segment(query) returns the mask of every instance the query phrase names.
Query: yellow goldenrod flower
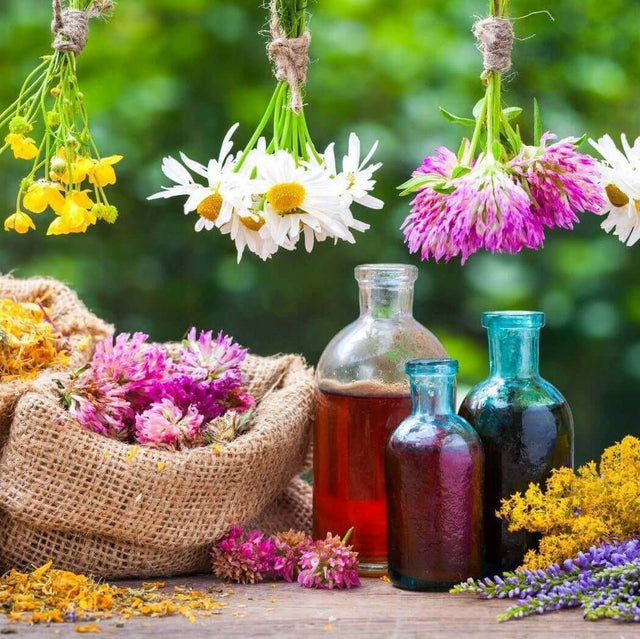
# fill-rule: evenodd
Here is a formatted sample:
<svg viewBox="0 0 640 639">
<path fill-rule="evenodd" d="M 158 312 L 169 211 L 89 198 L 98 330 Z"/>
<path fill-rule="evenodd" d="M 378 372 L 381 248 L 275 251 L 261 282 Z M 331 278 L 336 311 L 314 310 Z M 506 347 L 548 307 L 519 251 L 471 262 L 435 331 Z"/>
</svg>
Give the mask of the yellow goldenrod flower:
<svg viewBox="0 0 640 639">
<path fill-rule="evenodd" d="M 35 228 L 35 224 L 29 215 L 19 210 L 13 214 L 6 218 L 4 222 L 4 230 L 7 231 L 12 230 L 20 234 L 25 234 L 30 230 Z"/>
<path fill-rule="evenodd" d="M 566 468 L 555 470 L 544 487 L 532 483 L 524 493 L 517 493 L 502 502 L 500 516 L 508 523 L 510 531 L 524 530 L 543 534 L 538 549 L 529 551 L 524 560 L 523 568 L 532 569 L 545 568 L 554 563 L 559 563 L 603 541 L 626 540 L 634 537 L 640 528 L 640 439 L 628 435 L 620 442 L 603 451 L 599 466 L 594 462 L 589 462 L 576 471 Z"/>
<path fill-rule="evenodd" d="M 114 155 L 100 159 L 94 163 L 92 171 L 89 172 L 89 178 L 91 183 L 101 187 L 111 185 L 116 183 L 116 173 L 113 166 L 123 159 L 123 155 Z"/>
<path fill-rule="evenodd" d="M 5 141 L 11 148 L 15 158 L 17 159 L 32 160 L 38 155 L 38 150 L 34 140 L 19 133 L 10 133 L 5 137 Z"/>
<path fill-rule="evenodd" d="M 43 180 L 40 180 L 30 185 L 23 199 L 23 204 L 26 209 L 34 213 L 41 213 L 49 206 L 56 212 L 64 206 L 65 202 L 65 198 L 61 192 L 63 188 L 60 184 Z"/>
</svg>

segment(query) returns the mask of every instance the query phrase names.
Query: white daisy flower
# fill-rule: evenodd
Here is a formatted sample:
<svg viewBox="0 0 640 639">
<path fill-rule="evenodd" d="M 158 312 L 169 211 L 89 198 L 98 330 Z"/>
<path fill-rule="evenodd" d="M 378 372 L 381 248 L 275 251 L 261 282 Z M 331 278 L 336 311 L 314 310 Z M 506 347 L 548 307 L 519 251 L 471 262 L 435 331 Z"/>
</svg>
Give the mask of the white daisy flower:
<svg viewBox="0 0 640 639">
<path fill-rule="evenodd" d="M 273 154 L 267 155 L 260 159 L 258 166 L 258 178 L 264 185 L 264 206 L 263 213 L 267 229 L 277 244 L 282 244 L 287 237 L 296 243 L 302 231 L 308 226 L 315 234 L 315 239 L 330 237 L 354 242 L 353 237 L 341 217 L 342 204 L 334 181 L 322 166 L 297 166 L 293 157 L 288 151 L 280 150 Z"/>
<path fill-rule="evenodd" d="M 212 159 L 207 166 L 192 160 L 182 153 L 180 154 L 183 164 L 194 173 L 206 179 L 206 186 L 195 182 L 189 172 L 180 162 L 170 157 L 164 159 L 162 170 L 167 177 L 176 183 L 176 186 L 164 187 L 162 191 L 151 196 L 147 199 L 167 198 L 184 195 L 188 196 L 184 206 L 185 215 L 195 211 L 200 215 L 195 227 L 195 231 L 211 230 L 216 226 L 220 227 L 230 221 L 235 209 L 242 211 L 248 209 L 253 191 L 251 182 L 245 175 L 234 172 L 235 160 L 231 153 L 233 146 L 231 139 L 239 124 L 235 124 L 228 132 L 223 141 L 218 159 Z"/>
<path fill-rule="evenodd" d="M 343 184 L 343 188 L 352 201 L 371 209 L 381 209 L 384 205 L 383 201 L 370 195 L 368 193 L 374 189 L 376 181 L 372 179 L 373 174 L 381 167 L 383 163 L 368 164 L 372 158 L 378 146 L 377 140 L 373 145 L 367 155 L 360 161 L 361 147 L 359 138 L 355 133 L 351 133 L 349 138 L 348 153 L 343 159 L 342 166 L 342 171 L 337 177 Z"/>
<path fill-rule="evenodd" d="M 631 246 L 640 240 L 640 138 L 637 139 L 632 147 L 628 142 L 626 136 L 622 135 L 622 145 L 624 152 L 620 151 L 611 137 L 607 135 L 596 141 L 590 140 L 591 145 L 600 153 L 604 160 L 601 164 L 601 183 L 607 194 L 608 202 L 605 208 L 601 212 L 609 215 L 602 225 L 604 231 L 611 232 L 622 242 Z"/>
<path fill-rule="evenodd" d="M 288 240 L 284 240 L 282 244 L 277 244 L 265 226 L 265 219 L 262 213 L 254 211 L 246 211 L 241 215 L 235 211 L 231 220 L 220 228 L 222 234 L 229 234 L 236 245 L 238 256 L 237 260 L 239 264 L 246 248 L 265 261 L 273 256 L 281 246 L 290 251 L 296 246 Z"/>
</svg>

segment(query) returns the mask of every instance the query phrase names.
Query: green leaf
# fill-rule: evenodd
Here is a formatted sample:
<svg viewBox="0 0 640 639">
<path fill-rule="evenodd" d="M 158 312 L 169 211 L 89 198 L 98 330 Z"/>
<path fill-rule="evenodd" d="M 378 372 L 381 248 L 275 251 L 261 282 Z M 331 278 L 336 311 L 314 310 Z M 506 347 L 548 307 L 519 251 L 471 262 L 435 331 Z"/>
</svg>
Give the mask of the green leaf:
<svg viewBox="0 0 640 639">
<path fill-rule="evenodd" d="M 452 174 L 451 178 L 454 179 L 462 176 L 468 174 L 471 170 L 469 167 L 465 166 L 457 166 L 452 173 Z"/>
<path fill-rule="evenodd" d="M 523 109 L 519 107 L 509 107 L 504 109 L 503 108 L 503 113 L 508 121 L 515 119 L 521 115 L 523 111 Z"/>
<path fill-rule="evenodd" d="M 537 99 L 534 98 L 534 145 L 539 146 L 541 142 L 542 132 L 542 123 L 540 111 Z"/>
<path fill-rule="evenodd" d="M 405 182 L 396 188 L 401 191 L 400 195 L 404 196 L 414 192 L 422 188 L 428 184 L 433 180 L 433 177 L 427 174 L 423 174 L 425 175 L 415 176 Z"/>
<path fill-rule="evenodd" d="M 444 118 L 453 123 L 459 124 L 465 126 L 475 126 L 476 121 L 471 118 L 465 118 L 457 116 L 440 107 L 440 111 Z"/>
<path fill-rule="evenodd" d="M 474 107 L 472 112 L 475 119 L 479 118 L 482 112 L 483 108 L 483 104 L 486 98 L 483 97 L 482 99 L 478 101 Z"/>
<path fill-rule="evenodd" d="M 443 181 L 439 183 L 431 185 L 431 188 L 438 193 L 445 194 L 450 194 L 455 191 L 455 187 L 446 185 L 448 183 Z"/>
<path fill-rule="evenodd" d="M 581 137 L 576 140 L 575 144 L 576 148 L 579 148 L 586 140 L 588 136 L 588 134 L 584 133 Z"/>
</svg>

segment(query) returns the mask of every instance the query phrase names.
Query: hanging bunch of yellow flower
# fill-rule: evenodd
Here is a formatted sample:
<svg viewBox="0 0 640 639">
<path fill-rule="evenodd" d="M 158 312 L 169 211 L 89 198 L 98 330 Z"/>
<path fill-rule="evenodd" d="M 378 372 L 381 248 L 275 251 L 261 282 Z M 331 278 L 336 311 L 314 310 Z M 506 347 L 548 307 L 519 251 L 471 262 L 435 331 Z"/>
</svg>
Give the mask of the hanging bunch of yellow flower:
<svg viewBox="0 0 640 639">
<path fill-rule="evenodd" d="M 26 79 L 16 101 L 0 114 L 0 129 L 8 127 L 0 154 L 10 148 L 16 159 L 32 162 L 31 169 L 22 181 L 18 192 L 15 212 L 4 220 L 4 229 L 23 234 L 35 228 L 33 214 L 40 214 L 49 209 L 56 215 L 48 227 L 48 236 L 84 232 L 99 220 L 113 223 L 117 218 L 117 209 L 109 203 L 104 188 L 116 182 L 115 166 L 123 157 L 119 155 L 101 157 L 90 132 L 87 109 L 77 81 L 76 59 L 86 44 L 89 20 L 94 17 L 107 17 L 113 8 L 112 0 L 68 0 L 64 9 L 60 0 L 54 0 L 54 53 L 43 57 L 41 63 Z"/>
<path fill-rule="evenodd" d="M 572 557 L 603 541 L 622 541 L 636 537 L 640 532 L 640 439 L 629 436 L 603 452 L 599 466 L 593 461 L 581 467 L 575 472 L 568 468 L 556 470 L 547 482 L 546 489 L 532 483 L 524 495 L 517 493 L 503 503 L 499 515 L 509 522 L 509 529 L 513 531 L 523 530 L 542 533 L 542 539 L 538 551 L 530 551 L 525 557 L 523 568 L 532 569 L 544 568 Z"/>
<path fill-rule="evenodd" d="M 35 303 L 22 303 L 7 299 L 0 299 L 0 382 L 32 378 L 43 368 L 67 363 L 67 356 L 62 347 L 59 334 L 41 306 Z"/>
</svg>

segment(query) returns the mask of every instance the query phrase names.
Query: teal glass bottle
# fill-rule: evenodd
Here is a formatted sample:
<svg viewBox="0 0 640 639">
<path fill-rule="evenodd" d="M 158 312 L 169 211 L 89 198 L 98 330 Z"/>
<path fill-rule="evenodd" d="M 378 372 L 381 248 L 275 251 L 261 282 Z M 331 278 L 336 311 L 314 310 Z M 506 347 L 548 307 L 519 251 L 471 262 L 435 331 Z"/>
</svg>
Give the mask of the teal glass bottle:
<svg viewBox="0 0 640 639">
<path fill-rule="evenodd" d="M 490 376 L 471 390 L 461 405 L 459 414 L 475 428 L 483 443 L 485 454 L 485 556 L 483 573 L 491 576 L 520 566 L 527 551 L 537 546 L 538 536 L 524 531 L 510 532 L 507 523 L 496 516 L 502 500 L 519 491 L 524 491 L 531 482 L 543 485 L 553 469 L 573 465 L 574 445 L 574 427 L 570 408 L 562 394 L 539 375 L 539 336 L 545 320 L 542 312 L 484 312 L 482 319 L 483 326 L 488 329 Z"/>
<path fill-rule="evenodd" d="M 479 576 L 482 562 L 483 452 L 479 437 L 472 427 L 455 413 L 456 375 L 459 362 L 448 359 L 418 359 L 407 362 L 406 367 L 411 386 L 412 414 L 399 425 L 387 444 L 385 463 L 387 503 L 388 555 L 388 575 L 394 585 L 407 590 L 424 591 L 446 590 L 456 583 L 471 577 Z"/>
</svg>

